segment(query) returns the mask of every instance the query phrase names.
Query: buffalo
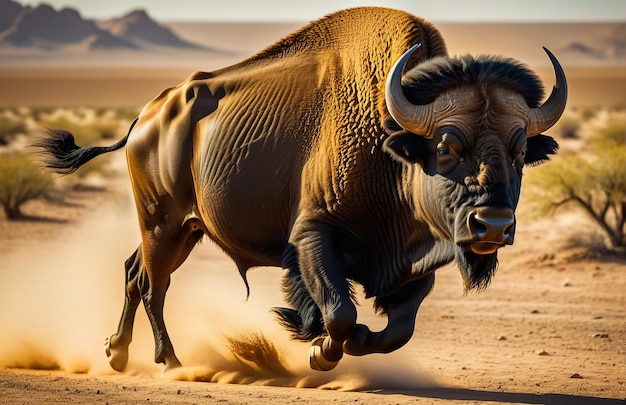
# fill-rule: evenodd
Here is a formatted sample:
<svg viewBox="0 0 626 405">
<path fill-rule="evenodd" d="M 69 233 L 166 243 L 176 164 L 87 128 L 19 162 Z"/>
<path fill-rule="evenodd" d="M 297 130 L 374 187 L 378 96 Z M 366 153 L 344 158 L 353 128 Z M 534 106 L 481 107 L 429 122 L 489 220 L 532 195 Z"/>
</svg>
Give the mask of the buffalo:
<svg viewBox="0 0 626 405">
<path fill-rule="evenodd" d="M 557 142 L 542 133 L 556 123 L 565 108 L 567 93 L 566 77 L 557 59 L 547 50 L 557 81 L 546 101 L 542 84 L 533 72 L 519 62 L 499 56 L 448 56 L 444 41 L 433 24 L 399 10 L 365 7 L 340 11 L 313 22 L 240 63 L 211 72 L 196 72 L 177 86 L 164 90 L 144 107 L 124 138 L 112 146 L 77 147 L 70 132 L 51 129 L 39 144 L 47 158 L 46 165 L 60 173 L 71 173 L 93 157 L 126 147 L 128 168 L 138 215 L 142 242 L 126 262 L 125 303 L 117 332 L 105 342 L 106 353 L 114 370 L 126 368 L 136 309 L 143 301 L 156 342 L 155 361 L 169 369 L 180 366 L 164 324 L 163 307 L 171 276 L 203 236 L 210 238 L 234 260 L 249 292 L 246 271 L 256 266 L 275 266 L 284 269 L 282 285 L 287 308 L 274 308 L 277 319 L 297 340 L 312 341 L 309 364 L 315 370 L 334 369 L 344 354 L 356 356 L 394 351 L 412 338 L 418 307 L 433 287 L 435 270 L 454 260 L 468 289 L 485 289 L 497 267 L 497 249 L 513 243 L 523 166 L 542 163 L 558 150 Z M 385 329 L 375 332 L 357 321 L 354 290 L 358 285 L 374 302 L 375 309 L 389 320 Z"/>
</svg>

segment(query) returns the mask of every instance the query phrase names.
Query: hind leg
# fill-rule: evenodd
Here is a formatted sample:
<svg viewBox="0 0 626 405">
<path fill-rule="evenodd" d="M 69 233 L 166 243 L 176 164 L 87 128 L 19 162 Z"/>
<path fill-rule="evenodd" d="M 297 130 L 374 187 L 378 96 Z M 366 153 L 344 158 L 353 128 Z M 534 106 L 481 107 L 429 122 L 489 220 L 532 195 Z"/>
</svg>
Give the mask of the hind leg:
<svg viewBox="0 0 626 405">
<path fill-rule="evenodd" d="M 142 295 L 142 299 L 152 328 L 155 341 L 155 362 L 164 364 L 166 370 L 182 366 L 180 362 L 176 356 L 164 322 L 163 312 L 165 296 L 170 283 L 170 276 L 171 270 L 165 269 L 162 274 L 153 274 L 150 281 L 149 286 Z M 156 269 L 157 273 L 161 269 Z"/>
<path fill-rule="evenodd" d="M 138 306 L 141 301 L 140 287 L 140 274 L 143 265 L 142 261 L 141 244 L 138 249 L 133 253 L 125 263 L 125 279 L 126 285 L 125 300 L 121 318 L 119 322 L 117 332 L 105 340 L 105 350 L 110 366 L 117 371 L 122 371 L 126 368 L 128 361 L 128 348 L 132 340 L 132 335 L 136 311 Z"/>
<path fill-rule="evenodd" d="M 184 219 L 166 215 L 167 222 L 159 225 L 142 230 L 143 252 L 143 259 L 146 271 L 146 285 L 141 288 L 141 296 L 153 331 L 155 342 L 155 362 L 165 364 L 165 371 L 182 365 L 176 356 L 164 322 L 163 312 L 165 296 L 170 283 L 170 276 L 184 261 L 203 234 L 202 228 L 197 219 L 193 219 L 183 223 Z"/>
</svg>

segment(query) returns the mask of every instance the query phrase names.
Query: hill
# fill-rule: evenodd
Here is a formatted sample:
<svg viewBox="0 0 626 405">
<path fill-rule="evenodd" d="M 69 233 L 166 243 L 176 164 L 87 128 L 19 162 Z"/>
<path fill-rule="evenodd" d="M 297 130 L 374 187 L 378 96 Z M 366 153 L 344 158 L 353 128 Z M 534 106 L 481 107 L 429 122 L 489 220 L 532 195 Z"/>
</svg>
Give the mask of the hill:
<svg viewBox="0 0 626 405">
<path fill-rule="evenodd" d="M 181 39 L 177 36 L 168 28 L 159 24 L 151 18 L 145 10 L 135 10 L 124 16 L 119 18 L 114 18 L 110 20 L 99 24 L 101 28 L 105 29 L 110 33 L 118 37 L 123 38 L 140 46 L 153 45 L 192 49 L 204 49 L 200 45 L 185 41 Z"/>
<path fill-rule="evenodd" d="M 118 18 L 103 22 L 97 22 L 83 18 L 77 10 L 65 8 L 58 11 L 45 3 L 34 7 L 21 5 L 11 0 L 0 0 L 0 46 L 7 47 L 57 51 L 70 48 L 89 50 L 102 49 L 113 49 L 139 50 L 150 46 L 192 49 L 204 49 L 202 46 L 185 41 L 176 36 L 170 29 L 157 23 L 143 10 L 137 10 Z"/>
</svg>

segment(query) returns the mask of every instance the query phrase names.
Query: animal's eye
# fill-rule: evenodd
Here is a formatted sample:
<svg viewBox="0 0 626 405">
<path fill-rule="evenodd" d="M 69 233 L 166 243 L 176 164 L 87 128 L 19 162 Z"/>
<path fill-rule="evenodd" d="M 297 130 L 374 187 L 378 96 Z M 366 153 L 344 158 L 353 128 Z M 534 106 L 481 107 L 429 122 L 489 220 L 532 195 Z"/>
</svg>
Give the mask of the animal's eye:
<svg viewBox="0 0 626 405">
<path fill-rule="evenodd" d="M 437 169 L 439 173 L 445 175 L 451 172 L 458 165 L 459 161 L 451 149 L 446 143 L 443 142 L 437 145 L 437 156 L 438 154 L 437 163 Z"/>
<path fill-rule="evenodd" d="M 445 126 L 438 131 L 441 135 L 441 140 L 436 147 L 436 153 L 437 169 L 440 174 L 447 175 L 457 168 L 459 164 L 463 162 L 463 157 L 467 148 L 464 141 L 466 138 L 460 130 L 451 126 Z"/>
</svg>

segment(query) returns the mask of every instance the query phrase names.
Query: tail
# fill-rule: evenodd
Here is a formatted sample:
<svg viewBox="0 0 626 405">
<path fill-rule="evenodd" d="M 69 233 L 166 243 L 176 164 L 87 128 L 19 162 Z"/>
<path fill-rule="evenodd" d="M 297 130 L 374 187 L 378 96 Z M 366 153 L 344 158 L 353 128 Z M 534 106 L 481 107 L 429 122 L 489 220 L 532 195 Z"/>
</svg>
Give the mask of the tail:
<svg viewBox="0 0 626 405">
<path fill-rule="evenodd" d="M 129 136 L 138 119 L 137 117 L 132 123 L 126 136 L 115 144 L 107 147 L 96 146 L 90 147 L 80 147 L 75 144 L 74 136 L 67 131 L 59 129 L 47 129 L 47 136 L 42 139 L 33 145 L 41 149 L 40 155 L 46 156 L 43 162 L 44 166 L 60 174 L 68 175 L 74 172 L 83 165 L 92 159 L 102 154 L 118 150 L 125 146 Z"/>
</svg>

